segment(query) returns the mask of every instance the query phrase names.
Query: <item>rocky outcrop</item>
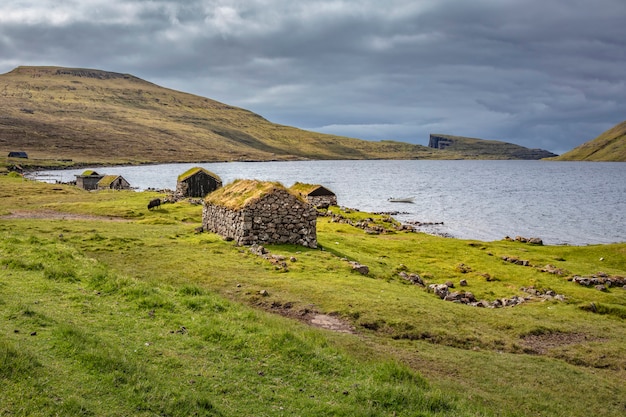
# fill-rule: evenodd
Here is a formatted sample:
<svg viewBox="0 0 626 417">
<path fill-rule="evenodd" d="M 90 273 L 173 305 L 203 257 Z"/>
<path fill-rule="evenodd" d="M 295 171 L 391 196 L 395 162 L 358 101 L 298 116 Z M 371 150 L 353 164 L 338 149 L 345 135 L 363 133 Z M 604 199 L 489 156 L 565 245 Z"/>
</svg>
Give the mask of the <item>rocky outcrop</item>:
<svg viewBox="0 0 626 417">
<path fill-rule="evenodd" d="M 499 141 L 440 134 L 430 134 L 429 143 L 430 148 L 442 150 L 446 149 L 450 151 L 471 159 L 479 158 L 496 159 L 511 159 L 534 160 L 558 156 L 551 152 L 541 149 L 532 149 L 511 143 Z"/>
</svg>

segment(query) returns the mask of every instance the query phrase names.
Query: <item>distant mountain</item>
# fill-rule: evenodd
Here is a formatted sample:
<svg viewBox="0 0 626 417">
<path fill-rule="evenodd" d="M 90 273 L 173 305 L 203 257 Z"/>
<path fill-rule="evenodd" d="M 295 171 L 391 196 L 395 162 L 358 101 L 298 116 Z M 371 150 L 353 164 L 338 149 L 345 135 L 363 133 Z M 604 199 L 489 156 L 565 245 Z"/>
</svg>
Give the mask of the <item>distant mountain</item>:
<svg viewBox="0 0 626 417">
<path fill-rule="evenodd" d="M 206 98 L 161 87 L 130 75 L 98 70 L 52 67 L 19 67 L 9 73 L 0 75 L 0 151 L 26 151 L 30 157 L 106 163 L 190 162 L 211 161 L 315 159 L 365 159 L 380 158 L 391 159 L 434 158 L 436 153 L 424 146 L 391 141 L 373 142 L 312 132 L 272 123 L 252 112 Z"/>
<path fill-rule="evenodd" d="M 523 147 L 506 149 L 486 142 L 458 141 L 444 150 L 395 141 L 368 141 L 307 131 L 273 123 L 250 111 L 198 96 L 161 87 L 131 75 L 92 69 L 52 67 L 19 67 L 8 73 L 0 75 L 0 152 L 26 152 L 30 159 L 19 164 L 55 165 L 53 161 L 73 161 L 68 164 L 127 164 L 177 162 L 246 161 L 320 159 L 500 159 L 527 158 L 526 153 L 517 151 Z"/>
<path fill-rule="evenodd" d="M 606 131 L 596 138 L 581 145 L 561 155 L 553 160 L 572 161 L 603 161 L 626 162 L 626 120 Z"/>
<path fill-rule="evenodd" d="M 429 147 L 442 150 L 452 151 L 461 155 L 466 159 L 515 159 L 534 160 L 558 156 L 556 154 L 542 149 L 532 149 L 506 142 L 439 134 L 430 134 Z"/>
</svg>

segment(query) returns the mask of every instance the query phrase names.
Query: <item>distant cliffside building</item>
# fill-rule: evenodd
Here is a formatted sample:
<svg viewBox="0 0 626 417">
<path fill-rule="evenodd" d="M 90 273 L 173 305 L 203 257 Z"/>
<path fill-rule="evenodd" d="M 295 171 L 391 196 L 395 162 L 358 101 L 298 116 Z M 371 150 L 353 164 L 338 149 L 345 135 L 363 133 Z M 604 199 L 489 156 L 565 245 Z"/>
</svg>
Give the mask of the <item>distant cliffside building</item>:
<svg viewBox="0 0 626 417">
<path fill-rule="evenodd" d="M 316 228 L 317 210 L 300 196 L 291 192 L 279 183 L 253 180 L 238 180 L 209 194 L 204 201 L 202 221 L 204 230 L 220 234 L 225 238 L 234 240 L 240 245 L 279 243 L 297 244 L 308 247 L 317 247 Z"/>
<path fill-rule="evenodd" d="M 438 149 L 444 149 L 449 146 L 451 146 L 454 142 L 454 140 L 448 137 L 441 135 L 434 134 L 430 134 L 429 143 L 428 147 Z"/>
<path fill-rule="evenodd" d="M 221 187 L 222 187 L 222 181 L 220 177 L 213 173 L 201 167 L 194 167 L 179 176 L 177 180 L 176 194 L 180 197 L 197 197 L 201 198 Z"/>
<path fill-rule="evenodd" d="M 289 189 L 293 192 L 300 195 L 306 199 L 306 201 L 315 207 L 320 208 L 327 208 L 332 205 L 337 205 L 337 198 L 334 192 L 320 185 L 308 184 L 297 182 Z"/>
</svg>

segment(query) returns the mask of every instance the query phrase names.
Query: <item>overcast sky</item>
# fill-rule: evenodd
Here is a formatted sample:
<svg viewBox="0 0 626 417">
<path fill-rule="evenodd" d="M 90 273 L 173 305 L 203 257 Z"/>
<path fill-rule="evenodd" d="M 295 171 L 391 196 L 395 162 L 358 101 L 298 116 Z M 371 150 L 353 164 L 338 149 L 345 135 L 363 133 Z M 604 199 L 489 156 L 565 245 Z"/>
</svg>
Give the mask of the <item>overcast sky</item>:
<svg viewBox="0 0 626 417">
<path fill-rule="evenodd" d="M 390 139 L 427 145 L 430 132 L 502 140 L 561 153 L 593 138 L 626 118 L 626 0 L 179 0 L 2 0 L 0 7 L 0 74 L 22 65 L 49 65 L 100 69 L 131 74 L 160 85 L 206 97 L 251 110 L 274 122 L 322 132 L 373 140 Z"/>
</svg>

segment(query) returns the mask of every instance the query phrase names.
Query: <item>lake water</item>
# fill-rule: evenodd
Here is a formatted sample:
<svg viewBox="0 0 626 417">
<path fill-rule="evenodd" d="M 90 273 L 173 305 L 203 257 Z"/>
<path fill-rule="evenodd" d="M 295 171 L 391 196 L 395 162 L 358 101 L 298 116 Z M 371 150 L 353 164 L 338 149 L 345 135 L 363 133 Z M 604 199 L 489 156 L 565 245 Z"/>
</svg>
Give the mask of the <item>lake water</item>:
<svg viewBox="0 0 626 417">
<path fill-rule="evenodd" d="M 339 205 L 371 212 L 402 211 L 394 217 L 403 222 L 418 221 L 445 224 L 427 227 L 424 231 L 461 238 L 489 241 L 511 236 L 540 237 L 547 244 L 563 244 L 580 245 L 600 243 L 626 242 L 626 163 L 557 162 L 541 161 L 429 161 L 423 160 L 401 161 L 377 160 L 369 161 L 232 162 L 226 163 L 177 164 L 119 167 L 94 167 L 71 170 L 38 172 L 35 178 L 46 181 L 70 181 L 87 168 L 106 174 L 120 174 L 139 190 L 150 188 L 175 189 L 177 176 L 193 166 L 201 166 L 220 176 L 225 184 L 237 179 L 253 179 L 279 181 L 288 187 L 297 181 L 322 185 L 336 193 Z M 414 196 L 414 203 L 391 203 L 386 200 L 391 197 Z"/>
</svg>

